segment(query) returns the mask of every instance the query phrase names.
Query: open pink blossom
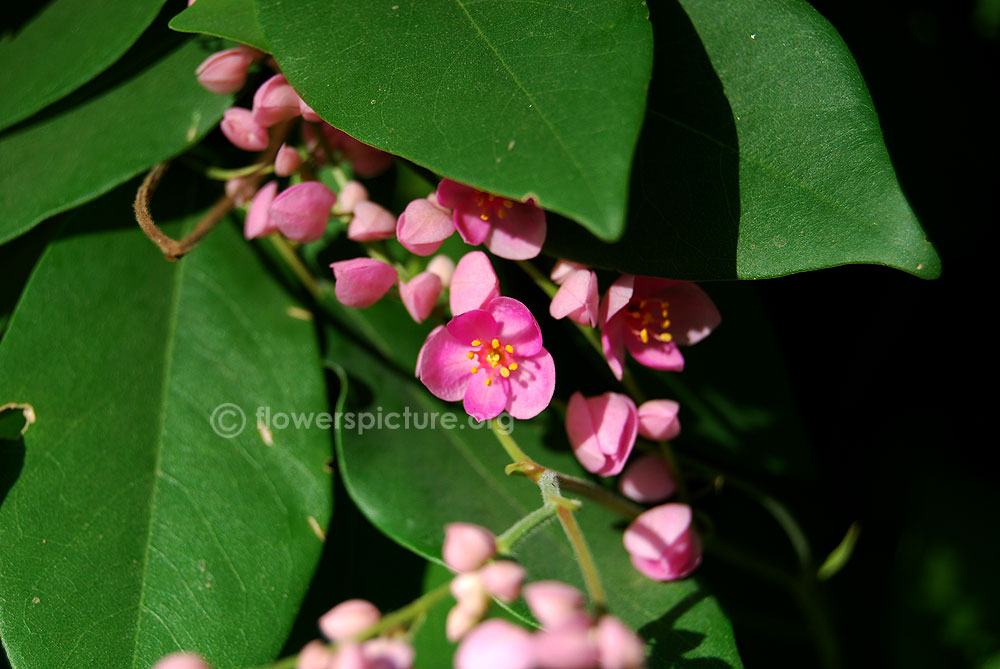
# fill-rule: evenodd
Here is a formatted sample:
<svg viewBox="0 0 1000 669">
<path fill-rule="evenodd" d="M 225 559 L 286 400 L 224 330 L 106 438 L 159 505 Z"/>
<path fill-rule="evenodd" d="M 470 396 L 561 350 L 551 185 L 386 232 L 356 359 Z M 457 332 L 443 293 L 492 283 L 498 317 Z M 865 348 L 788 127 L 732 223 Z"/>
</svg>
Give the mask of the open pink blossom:
<svg viewBox="0 0 1000 669">
<path fill-rule="evenodd" d="M 624 532 L 623 542 L 635 567 L 649 578 L 660 581 L 669 581 L 683 578 L 691 573 L 701 561 L 702 549 L 700 539 L 691 526 L 692 514 L 690 507 L 684 504 L 670 503 L 655 507 L 639 515 Z"/>
<path fill-rule="evenodd" d="M 336 283 L 335 293 L 338 300 L 347 307 L 364 308 L 370 306 L 382 298 L 397 281 L 397 273 L 393 267 L 383 262 L 365 257 L 331 263 Z"/>
<path fill-rule="evenodd" d="M 441 279 L 436 275 L 426 271 L 418 274 L 408 282 L 399 281 L 399 289 L 400 297 L 407 311 L 416 323 L 422 323 L 430 314 L 433 309 L 442 290 Z"/>
<path fill-rule="evenodd" d="M 597 273 L 584 269 L 580 269 L 572 272 L 564 278 L 550 305 L 550 315 L 557 320 L 568 317 L 573 321 L 584 326 L 591 326 L 597 325 L 599 302 Z"/>
<path fill-rule="evenodd" d="M 459 261 L 451 277 L 451 285 L 449 297 L 449 304 L 452 314 L 456 316 L 474 309 L 480 309 L 488 302 L 500 294 L 499 280 L 488 257 L 482 251 L 473 251 L 464 255 Z"/>
<path fill-rule="evenodd" d="M 531 202 L 522 203 L 490 194 L 448 179 L 442 179 L 437 190 L 437 201 L 442 206 L 453 210 L 454 224 L 465 242 L 472 245 L 484 244 L 494 255 L 515 260 L 534 258 L 540 251 L 546 235 L 545 212 Z"/>
<path fill-rule="evenodd" d="M 427 256 L 436 252 L 441 245 L 454 231 L 454 225 L 449 216 L 424 197 L 410 202 L 398 219 L 396 227 L 396 235 L 400 243 L 406 248 L 417 255 Z"/>
<path fill-rule="evenodd" d="M 205 89 L 218 94 L 229 94 L 238 91 L 246 81 L 248 69 L 255 57 L 255 51 L 246 47 L 238 47 L 214 53 L 198 66 L 195 73 L 198 81 Z"/>
<path fill-rule="evenodd" d="M 239 148 L 248 151 L 262 151 L 267 148 L 269 141 L 269 136 L 266 128 L 254 120 L 252 112 L 245 108 L 233 107 L 226 110 L 220 123 L 220 129 L 229 141 Z"/>
<path fill-rule="evenodd" d="M 623 275 L 608 290 L 601 302 L 599 319 L 602 325 L 602 346 L 609 366 L 616 377 L 621 380 L 624 368 L 624 352 L 626 348 L 639 363 L 657 370 L 682 371 L 685 362 L 677 346 L 693 345 L 704 338 L 720 323 L 721 317 L 714 304 L 704 291 L 693 283 L 648 277 Z"/>
<path fill-rule="evenodd" d="M 253 100 L 253 112 L 254 120 L 262 126 L 269 127 L 282 121 L 291 119 L 300 115 L 298 96 L 282 74 L 275 74 L 261 85 L 255 93 Z"/>
<path fill-rule="evenodd" d="M 244 235 L 247 240 L 266 236 L 278 231 L 277 227 L 271 219 L 269 213 L 271 204 L 277 193 L 278 185 L 277 181 L 272 181 L 259 189 L 252 201 L 245 219 Z"/>
<path fill-rule="evenodd" d="M 637 410 L 633 401 L 626 395 L 610 392 L 595 397 L 587 398 L 577 391 L 571 397 L 567 407 L 566 420 L 567 433 L 577 459 L 588 471 L 604 476 L 611 476 L 620 473 L 635 444 L 638 424 Z"/>
<path fill-rule="evenodd" d="M 291 186 L 279 194 L 272 202 L 270 208 L 270 218 L 273 223 L 286 238 L 299 242 L 307 242 L 319 240 L 324 234 L 331 210 L 336 200 L 336 195 L 325 185 L 317 181 L 308 181 Z"/>
<path fill-rule="evenodd" d="M 446 326 L 440 326 L 430 333 L 418 356 L 416 374 L 433 395 L 447 401 L 463 400 L 464 409 L 479 421 L 495 417 L 505 410 L 514 418 L 527 419 L 539 414 L 551 401 L 555 383 L 555 370 L 552 356 L 543 348 L 540 328 L 528 309 L 517 300 L 500 296 L 492 299 L 480 309 L 473 309 L 453 318 Z"/>
</svg>

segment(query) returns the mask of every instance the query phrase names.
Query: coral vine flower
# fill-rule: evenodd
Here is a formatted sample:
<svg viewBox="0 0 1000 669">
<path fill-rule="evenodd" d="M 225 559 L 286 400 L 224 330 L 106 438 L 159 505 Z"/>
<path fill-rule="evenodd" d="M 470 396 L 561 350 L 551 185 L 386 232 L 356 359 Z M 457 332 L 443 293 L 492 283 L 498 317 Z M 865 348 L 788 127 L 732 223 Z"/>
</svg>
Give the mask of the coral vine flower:
<svg viewBox="0 0 1000 669">
<path fill-rule="evenodd" d="M 617 379 L 621 380 L 623 375 L 624 353 L 626 348 L 639 363 L 657 370 L 682 371 L 685 362 L 677 346 L 693 345 L 710 334 L 720 324 L 721 316 L 708 295 L 693 283 L 648 277 L 624 275 L 611 286 L 601 302 L 599 320 L 602 325 L 602 346 L 609 366 Z"/>
<path fill-rule="evenodd" d="M 579 391 L 571 395 L 566 414 L 566 430 L 575 455 L 582 465 L 590 472 L 603 476 L 612 476 L 621 472 L 635 444 L 638 426 L 637 410 L 633 401 L 626 395 L 610 392 L 594 397 L 586 398 Z"/>
<path fill-rule="evenodd" d="M 522 260 L 536 257 L 540 251 L 546 235 L 545 212 L 531 202 L 523 203 L 499 197 L 444 178 L 437 188 L 436 197 L 441 206 L 452 209 L 455 226 L 466 243 L 473 245 L 484 244 L 494 255 L 515 260 Z"/>
<path fill-rule="evenodd" d="M 543 348 L 540 328 L 528 309 L 517 300 L 502 296 L 491 299 L 480 309 L 473 309 L 455 317 L 445 326 L 440 326 L 430 333 L 418 356 L 416 374 L 433 395 L 447 401 L 463 400 L 464 409 L 479 421 L 495 417 L 505 410 L 514 418 L 527 419 L 539 414 L 549 403 L 554 392 L 555 370 L 552 356 Z"/>
<path fill-rule="evenodd" d="M 639 515 L 624 532 L 623 542 L 635 567 L 649 578 L 660 581 L 669 581 L 684 578 L 692 572 L 701 561 L 702 549 L 700 539 L 691 524 L 692 514 L 690 507 L 683 504 L 671 503 L 654 507 Z"/>
</svg>

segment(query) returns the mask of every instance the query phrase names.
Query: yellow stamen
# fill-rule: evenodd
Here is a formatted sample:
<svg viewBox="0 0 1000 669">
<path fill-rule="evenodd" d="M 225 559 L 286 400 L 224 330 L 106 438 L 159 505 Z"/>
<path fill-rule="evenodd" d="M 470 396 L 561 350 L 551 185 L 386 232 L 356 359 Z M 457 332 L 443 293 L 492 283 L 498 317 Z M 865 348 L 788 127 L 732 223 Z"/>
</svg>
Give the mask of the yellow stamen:
<svg viewBox="0 0 1000 669">
<path fill-rule="evenodd" d="M 502 201 L 503 206 L 507 208 L 511 208 L 513 207 L 513 203 L 509 200 L 506 200 L 506 199 Z"/>
<path fill-rule="evenodd" d="M 500 368 L 500 373 L 502 377 L 507 378 L 505 377 L 509 377 L 510 373 L 508 369 L 503 367 Z"/>
<path fill-rule="evenodd" d="M 491 343 L 493 349 L 496 349 L 500 347 L 500 343 L 498 339 L 494 338 Z"/>
<path fill-rule="evenodd" d="M 480 340 L 476 339 L 471 342 L 472 347 L 473 346 L 479 346 L 483 343 Z"/>
<path fill-rule="evenodd" d="M 508 353 L 513 353 L 514 351 L 514 347 L 511 345 L 507 345 L 506 344 L 505 349 Z"/>
<path fill-rule="evenodd" d="M 666 319 L 662 321 L 661 325 L 661 329 L 665 329 L 669 327 L 671 323 L 671 321 Z"/>
<path fill-rule="evenodd" d="M 494 360 L 493 359 L 490 363 L 491 368 L 496 368 L 498 365 L 498 361 Z"/>
<path fill-rule="evenodd" d="M 478 371 L 478 367 L 474 366 L 471 369 L 471 373 L 473 374 L 477 374 L 479 370 Z"/>
<path fill-rule="evenodd" d="M 467 353 L 467 358 L 471 360 L 475 358 L 475 353 L 471 351 L 470 351 L 468 352 Z"/>
<path fill-rule="evenodd" d="M 672 335 L 669 333 L 663 333 L 654 336 L 657 340 L 665 343 L 672 341 Z"/>
<path fill-rule="evenodd" d="M 498 218 L 503 219 L 504 219 L 505 215 L 505 211 L 502 209 L 498 209 L 496 213 L 497 213 Z"/>
<path fill-rule="evenodd" d="M 486 221 L 490 220 L 489 219 L 489 215 L 485 212 L 486 211 L 482 212 L 480 216 L 481 220 Z"/>
<path fill-rule="evenodd" d="M 647 328 L 642 328 L 639 333 L 641 340 L 643 344 L 647 344 L 649 341 L 649 334 Z"/>
<path fill-rule="evenodd" d="M 510 363 L 508 367 L 510 371 L 514 371 L 518 368 L 518 364 L 516 363 Z"/>
<path fill-rule="evenodd" d="M 492 382 L 492 378 L 488 378 L 484 381 L 484 385 L 489 386 L 491 386 Z"/>
</svg>

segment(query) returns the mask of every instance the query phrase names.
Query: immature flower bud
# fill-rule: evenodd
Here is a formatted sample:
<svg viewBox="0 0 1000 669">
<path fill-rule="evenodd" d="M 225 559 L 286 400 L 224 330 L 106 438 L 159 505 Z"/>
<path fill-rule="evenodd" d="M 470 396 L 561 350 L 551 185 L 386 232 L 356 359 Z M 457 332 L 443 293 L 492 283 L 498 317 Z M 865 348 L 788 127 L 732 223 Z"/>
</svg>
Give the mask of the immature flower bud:
<svg viewBox="0 0 1000 669">
<path fill-rule="evenodd" d="M 269 141 L 267 129 L 255 121 L 251 111 L 243 108 L 233 107 L 225 111 L 220 125 L 220 129 L 230 142 L 239 148 L 249 151 L 262 151 L 267 148 Z"/>
<path fill-rule="evenodd" d="M 600 654 L 600 669 L 640 669 L 644 666 L 645 658 L 645 650 L 644 643 L 635 632 L 618 619 L 609 615 L 605 615 L 599 621 L 596 628 L 597 642 Z"/>
<path fill-rule="evenodd" d="M 415 322 L 421 323 L 428 317 L 433 309 L 442 290 L 440 278 L 433 274 L 425 271 L 415 276 L 407 283 L 399 282 L 399 293 L 404 306 Z"/>
<path fill-rule="evenodd" d="M 557 581 L 538 581 L 526 585 L 523 590 L 523 595 L 525 600 L 536 619 L 547 629 L 556 629 L 564 625 L 574 623 L 587 616 L 583 609 L 585 601 L 583 593 L 573 586 Z"/>
<path fill-rule="evenodd" d="M 643 504 L 649 504 L 663 501 L 672 495 L 676 489 L 676 485 L 668 464 L 663 458 L 653 454 L 647 454 L 633 461 L 627 466 L 619 479 L 619 489 L 624 496 Z"/>
<path fill-rule="evenodd" d="M 258 190 L 252 201 L 245 220 L 244 235 L 247 240 L 266 236 L 278 231 L 270 217 L 270 207 L 277 193 L 278 185 L 276 181 L 272 181 Z"/>
<path fill-rule="evenodd" d="M 532 669 L 535 665 L 534 641 L 530 633 L 524 629 L 502 619 L 494 618 L 484 622 L 467 634 L 455 653 L 454 662 L 455 669 Z"/>
<path fill-rule="evenodd" d="M 578 270 L 586 270 L 586 266 L 578 263 L 566 260 L 560 259 L 555 264 L 550 274 L 550 279 L 559 286 L 574 272 Z"/>
<path fill-rule="evenodd" d="M 638 432 L 645 438 L 655 441 L 661 441 L 673 439 L 680 433 L 680 424 L 678 419 L 679 405 L 676 401 L 665 399 L 647 401 L 638 407 Z"/>
<path fill-rule="evenodd" d="M 521 586 L 526 575 L 525 568 L 514 562 L 505 560 L 488 563 L 479 572 L 480 581 L 487 592 L 505 603 L 511 603 L 519 597 Z"/>
<path fill-rule="evenodd" d="M 344 185 L 338 193 L 338 197 L 337 206 L 335 212 L 339 214 L 350 213 L 354 212 L 358 203 L 368 200 L 368 193 L 364 186 L 358 181 L 352 180 Z M 395 218 L 393 218 L 392 227 L 393 233 L 395 229 Z"/>
<path fill-rule="evenodd" d="M 321 122 L 322 120 L 320 116 L 306 103 L 299 97 L 298 104 L 300 113 L 305 121 L 312 122 Z"/>
<path fill-rule="evenodd" d="M 568 276 L 564 278 L 562 284 L 553 298 L 550 307 L 550 315 L 557 320 L 568 316 L 572 321 L 584 326 L 593 326 L 597 324 L 599 301 L 597 274 L 592 271 L 583 269 L 574 271 Z"/>
<path fill-rule="evenodd" d="M 456 266 L 454 261 L 448 256 L 441 254 L 431 259 L 427 266 L 426 271 L 436 275 L 441 279 L 443 289 L 449 288 Z"/>
<path fill-rule="evenodd" d="M 213 669 L 199 656 L 194 654 L 182 652 L 169 654 L 157 662 L 152 669 Z"/>
<path fill-rule="evenodd" d="M 425 199 L 411 201 L 398 219 L 396 234 L 399 241 L 405 248 L 418 255 L 425 256 L 433 254 L 454 231 L 454 224 L 451 218 L 440 209 Z"/>
<path fill-rule="evenodd" d="M 396 227 L 396 217 L 382 206 L 367 200 L 356 201 L 353 207 L 354 215 L 348 227 L 347 237 L 355 241 L 371 241 L 389 239 L 394 235 Z"/>
<path fill-rule="evenodd" d="M 624 532 L 623 542 L 635 567 L 649 578 L 660 581 L 668 581 L 684 578 L 700 563 L 702 551 L 700 539 L 691 526 L 692 515 L 690 507 L 683 504 L 671 503 L 655 507 L 639 515 Z"/>
<path fill-rule="evenodd" d="M 634 403 L 628 396 L 610 392 L 595 397 L 587 398 L 577 391 L 571 396 L 566 415 L 566 429 L 576 457 L 588 471 L 605 477 L 620 473 L 634 446 L 637 434 L 637 411 Z"/>
<path fill-rule="evenodd" d="M 313 640 L 305 645 L 299 653 L 298 659 L 296 665 L 296 669 L 327 669 L 334 657 L 332 652 L 321 641 Z"/>
<path fill-rule="evenodd" d="M 298 96 L 282 74 L 276 74 L 262 84 L 255 93 L 253 100 L 253 110 L 254 120 L 262 126 L 269 127 L 282 121 L 294 118 L 299 115 L 299 100 Z"/>
<path fill-rule="evenodd" d="M 361 599 L 353 599 L 342 602 L 323 615 L 319 620 L 319 627 L 323 634 L 332 641 L 339 642 L 353 638 L 378 622 L 381 616 L 379 611 L 371 602 Z"/>
<path fill-rule="evenodd" d="M 397 281 L 397 273 L 393 267 L 380 261 L 365 257 L 332 263 L 331 265 L 335 278 L 335 293 L 338 300 L 345 306 L 363 308 L 370 306 L 382 298 Z"/>
<path fill-rule="evenodd" d="M 254 52 L 244 47 L 238 47 L 214 53 L 201 63 L 196 70 L 197 79 L 202 86 L 213 93 L 228 94 L 238 91 L 246 81 L 248 69 L 254 58 Z"/>
<path fill-rule="evenodd" d="M 310 181 L 294 185 L 279 194 L 271 204 L 270 215 L 274 224 L 285 237 L 294 241 L 303 242 L 316 241 L 323 236 L 331 210 L 336 200 L 336 195 L 322 183 L 315 181 Z"/>
<path fill-rule="evenodd" d="M 402 640 L 380 637 L 365 642 L 362 646 L 362 651 L 365 661 L 364 669 L 412 669 L 415 656 L 415 652 L 412 646 Z"/>
<path fill-rule="evenodd" d="M 442 550 L 442 554 L 446 564 L 457 572 L 465 572 L 477 569 L 493 556 L 496 551 L 495 538 L 492 532 L 478 525 L 458 522 L 448 524 L 445 529 L 445 538 Z"/>
<path fill-rule="evenodd" d="M 300 154 L 295 148 L 282 144 L 275 157 L 274 172 L 277 176 L 284 177 L 288 176 L 296 172 L 299 168 L 302 162 Z"/>
<path fill-rule="evenodd" d="M 536 669 L 592 669 L 598 665 L 599 651 L 595 642 L 591 637 L 589 621 L 585 624 L 564 626 L 554 630 L 544 630 L 535 634 Z"/>
</svg>

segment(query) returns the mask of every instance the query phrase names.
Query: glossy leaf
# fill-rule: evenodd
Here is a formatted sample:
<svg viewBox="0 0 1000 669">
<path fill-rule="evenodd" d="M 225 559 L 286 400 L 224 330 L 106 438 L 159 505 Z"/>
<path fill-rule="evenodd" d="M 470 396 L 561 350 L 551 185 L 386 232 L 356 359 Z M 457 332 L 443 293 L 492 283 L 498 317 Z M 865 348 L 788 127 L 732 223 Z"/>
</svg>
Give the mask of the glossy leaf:
<svg viewBox="0 0 1000 669">
<path fill-rule="evenodd" d="M 42 220 L 98 196 L 153 165 L 189 149 L 217 123 L 231 98 L 210 93 L 199 86 L 193 72 L 210 51 L 195 40 L 189 40 L 133 75 L 128 61 L 109 71 L 93 84 L 97 92 L 91 97 L 59 113 L 0 136 L 0 244 L 22 234 Z M 130 77 L 119 82 L 123 70 Z M 145 54 L 156 48 L 150 45 Z"/>
<path fill-rule="evenodd" d="M 99 2 L 88 0 L 53 0 L 42 5 L 16 32 L 0 39 L 0 89 L 4 92 L 0 99 L 0 130 L 27 117 L 76 89 L 99 74 L 122 56 L 153 20 L 163 5 L 165 0 L 110 0 Z"/>
<path fill-rule="evenodd" d="M 267 41 L 257 20 L 253 0 L 200 0 L 174 17 L 169 24 L 170 28 L 182 32 L 202 33 L 233 40 L 269 52 Z"/>
<path fill-rule="evenodd" d="M 573 217 L 602 239 L 615 239 L 623 230 L 629 168 L 643 113 L 652 55 L 652 42 L 645 4 L 634 0 L 609 2 L 590 0 L 573 4 L 489 1 L 475 2 L 374 3 L 369 0 L 306 1 L 255 0 L 258 18 L 277 61 L 296 90 L 325 120 L 363 141 L 480 188 L 517 199 L 532 197 L 542 206 Z"/>
<path fill-rule="evenodd" d="M 524 478 L 505 476 L 504 467 L 510 461 L 489 429 L 470 420 L 458 404 L 447 405 L 433 398 L 410 374 L 400 374 L 341 334 L 330 332 L 328 357 L 332 366 L 339 371 L 346 390 L 337 406 L 343 413 L 337 440 L 338 457 L 345 485 L 360 509 L 386 534 L 425 557 L 438 562 L 445 523 L 453 521 L 476 522 L 500 533 L 540 504 L 537 487 Z M 651 582 L 634 570 L 622 545 L 622 519 L 594 503 L 587 503 L 578 518 L 605 582 L 612 611 L 637 628 L 652 645 L 651 667 L 672 666 L 683 659 L 711 658 L 730 666 L 741 666 L 730 626 L 714 599 L 693 580 L 667 584 Z M 528 568 L 531 579 L 557 578 L 582 586 L 579 570 L 560 528 L 555 523 L 533 534 L 518 547 L 517 557 Z M 517 421 L 513 435 L 522 448 L 543 463 L 572 474 L 582 471 L 566 446 L 561 423 L 551 411 L 532 421 Z M 428 428 L 432 416 L 436 429 Z"/>
<path fill-rule="evenodd" d="M 288 312 L 293 305 L 234 227 L 222 225 L 185 259 L 170 264 L 130 221 L 131 185 L 73 214 L 62 236 L 50 245 L 33 274 L 0 347 L 0 401 L 31 402 L 38 419 L 23 436 L 23 469 L 0 508 L 0 632 L 14 669 L 44 666 L 151 666 L 161 655 L 183 648 L 201 652 L 217 667 L 240 667 L 267 662 L 280 652 L 323 546 L 320 535 L 330 516 L 329 433 L 318 429 L 273 429 L 268 437 L 256 427 L 255 407 L 268 406 L 274 411 L 322 412 L 327 406 L 313 326 Z M 220 435 L 241 425 L 238 415 L 215 409 L 228 402 L 246 413 L 245 429 L 228 439 Z"/>
<path fill-rule="evenodd" d="M 693 279 L 765 278 L 850 263 L 885 264 L 928 279 L 938 276 L 941 265 L 899 187 L 867 88 L 847 47 L 832 26 L 802 0 L 727 0 L 723 2 L 685 0 L 657 3 L 651 8 L 657 48 L 648 112 L 633 173 L 628 229 L 625 238 L 613 246 L 601 246 L 568 221 L 549 223 L 548 252 L 631 273 Z"/>
</svg>

